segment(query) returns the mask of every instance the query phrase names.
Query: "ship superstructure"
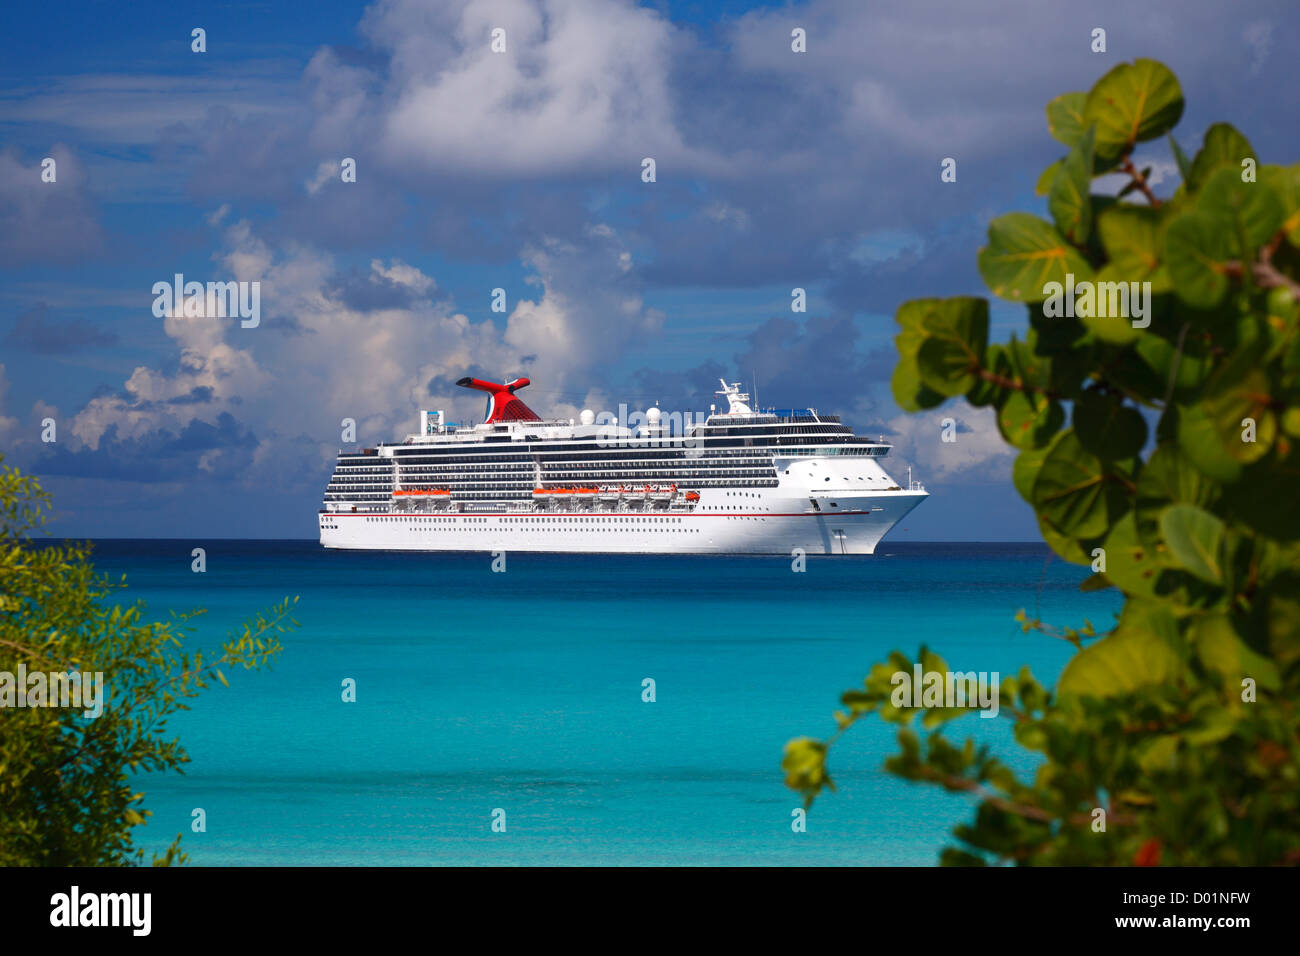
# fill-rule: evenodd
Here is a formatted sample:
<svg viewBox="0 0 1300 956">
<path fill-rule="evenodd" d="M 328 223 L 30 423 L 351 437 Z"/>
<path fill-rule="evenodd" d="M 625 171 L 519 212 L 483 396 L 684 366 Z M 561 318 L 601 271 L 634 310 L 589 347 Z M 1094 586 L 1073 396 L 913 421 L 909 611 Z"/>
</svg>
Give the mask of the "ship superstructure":
<svg viewBox="0 0 1300 956">
<path fill-rule="evenodd" d="M 487 393 L 485 421 L 474 425 L 448 424 L 443 413 L 421 411 L 419 431 L 400 442 L 340 452 L 319 513 L 320 542 L 328 548 L 437 551 L 537 551 L 613 553 L 747 553 L 870 554 L 888 531 L 928 494 L 919 481 L 900 486 L 880 465 L 892 446 L 856 435 L 834 415 L 818 414 L 814 409 L 754 410 L 739 384 L 721 381 L 727 411 L 713 410 L 703 421 L 673 430 L 657 407 L 647 409 L 636 426 L 601 421 L 588 409 L 577 419 L 541 419 L 515 394 L 530 383 L 525 377 L 500 384 L 466 377 L 457 384 Z"/>
</svg>

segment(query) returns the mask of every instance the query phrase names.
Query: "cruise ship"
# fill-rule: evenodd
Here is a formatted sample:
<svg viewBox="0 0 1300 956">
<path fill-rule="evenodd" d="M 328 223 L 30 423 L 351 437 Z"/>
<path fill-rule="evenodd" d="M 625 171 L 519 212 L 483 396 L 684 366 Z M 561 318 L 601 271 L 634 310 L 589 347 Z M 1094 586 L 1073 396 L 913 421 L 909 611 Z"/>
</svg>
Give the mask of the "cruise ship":
<svg viewBox="0 0 1300 956">
<path fill-rule="evenodd" d="M 902 486 L 880 466 L 891 445 L 857 436 L 835 416 L 808 409 L 754 409 L 740 385 L 721 381 L 725 413 L 716 404 L 702 421 L 675 425 L 654 406 L 633 417 L 641 423 L 601 421 L 588 409 L 577 419 L 541 419 L 516 394 L 530 383 L 523 377 L 502 384 L 464 377 L 457 385 L 487 393 L 485 421 L 470 425 L 448 424 L 443 412 L 419 412 L 419 432 L 399 442 L 340 452 L 319 513 L 320 542 L 325 548 L 427 551 L 754 554 L 871 555 L 885 534 L 928 495 L 919 480 Z"/>
</svg>

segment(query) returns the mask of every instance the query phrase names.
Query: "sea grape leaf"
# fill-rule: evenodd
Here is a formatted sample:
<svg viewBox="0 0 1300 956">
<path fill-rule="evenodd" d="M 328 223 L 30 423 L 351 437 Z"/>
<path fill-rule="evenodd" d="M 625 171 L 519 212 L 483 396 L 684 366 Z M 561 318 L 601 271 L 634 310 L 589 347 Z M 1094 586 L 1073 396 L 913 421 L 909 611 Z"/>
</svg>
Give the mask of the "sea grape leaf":
<svg viewBox="0 0 1300 956">
<path fill-rule="evenodd" d="M 1292 246 L 1300 247 L 1300 163 L 1288 167 L 1274 166 L 1261 166 L 1259 172 L 1260 182 L 1267 186 L 1277 195 L 1284 213 L 1284 219 L 1280 228 L 1284 230 Z"/>
<path fill-rule="evenodd" d="M 1084 449 L 1072 429 L 1061 434 L 1044 460 L 1033 486 L 1033 502 L 1040 517 L 1060 532 L 1076 539 L 1100 538 L 1109 529 L 1112 518 L 1119 516 L 1124 509 L 1123 494 L 1109 468 L 1101 459 Z"/>
<path fill-rule="evenodd" d="M 976 374 L 988 345 L 988 302 L 982 298 L 959 297 L 937 301 L 921 319 L 920 330 L 925 337 L 916 354 L 922 384 L 937 393 L 950 397 L 960 395 L 970 390 L 976 380 Z"/>
<path fill-rule="evenodd" d="M 1178 446 L 1187 460 L 1206 476 L 1221 484 L 1230 484 L 1239 480 L 1242 464 L 1224 450 L 1215 423 L 1202 404 L 1177 405 L 1177 429 L 1176 434 Z"/>
<path fill-rule="evenodd" d="M 1082 394 L 1074 403 L 1073 416 L 1074 431 L 1081 445 L 1088 451 L 1102 459 L 1114 460 L 1130 458 L 1140 452 L 1146 441 L 1148 429 L 1145 420 L 1137 410 L 1124 404 L 1120 396 L 1104 394 L 1094 389 Z"/>
<path fill-rule="evenodd" d="M 1058 682 L 1058 693 L 1062 696 L 1110 697 L 1124 695 L 1144 686 L 1167 683 L 1181 673 L 1183 662 L 1168 631 L 1172 624 L 1157 629 L 1152 621 L 1127 623 L 1122 619 L 1119 627 L 1106 637 L 1076 654 L 1066 666 Z"/>
<path fill-rule="evenodd" d="M 1132 63 L 1119 64 L 1097 82 L 1087 96 L 1083 108 L 1083 124 L 1097 124 L 1096 154 L 1104 159 L 1117 157 L 1130 150 L 1135 144 L 1164 135 L 1176 125 L 1184 110 L 1184 100 L 1177 77 L 1164 64 L 1148 59 L 1138 59 Z"/>
<path fill-rule="evenodd" d="M 1185 178 L 1189 190 L 1198 192 L 1215 170 L 1223 166 L 1230 166 L 1240 175 L 1242 160 L 1248 158 L 1257 158 L 1252 146 L 1244 136 L 1228 123 L 1215 123 L 1206 132 L 1202 147 L 1197 153 Z"/>
<path fill-rule="evenodd" d="M 1153 294 L 1169 291 L 1170 283 L 1166 270 L 1162 270 L 1161 254 L 1163 242 L 1160 211 L 1146 207 L 1121 205 L 1111 208 L 1099 217 L 1097 225 L 1099 235 L 1109 261 L 1105 271 L 1113 270 L 1114 278 L 1126 281 L 1151 281 Z"/>
<path fill-rule="evenodd" d="M 1033 486 L 1043 462 L 1058 434 L 1054 439 L 1045 446 L 1040 448 L 1024 448 L 1013 462 L 1012 475 L 1013 484 L 1023 499 L 1033 505 Z"/>
<path fill-rule="evenodd" d="M 935 299 L 905 301 L 896 312 L 896 319 L 902 330 L 894 337 L 900 359 L 891 378 L 891 390 L 896 402 L 906 411 L 915 412 L 942 404 L 946 397 L 923 386 L 917 362 L 917 354 L 926 336 L 920 327 L 921 319 L 940 300 Z"/>
<path fill-rule="evenodd" d="M 1235 258 L 1234 240 L 1220 220 L 1196 211 L 1186 211 L 1174 218 L 1166 228 L 1164 257 L 1177 297 L 1197 309 L 1211 309 L 1221 302 L 1229 286 L 1230 261 Z"/>
<path fill-rule="evenodd" d="M 1266 690 L 1277 691 L 1281 686 L 1281 678 L 1276 664 L 1251 648 L 1242 640 L 1226 614 L 1207 614 L 1195 620 L 1189 635 L 1195 646 L 1197 657 L 1207 669 L 1224 677 L 1230 686 L 1239 687 L 1242 678 L 1251 677 Z"/>
<path fill-rule="evenodd" d="M 1163 558 L 1160 547 L 1143 542 L 1137 532 L 1136 511 L 1131 511 L 1112 527 L 1104 542 L 1107 578 L 1127 594 L 1145 597 L 1155 597 L 1157 584 L 1161 573 L 1167 565 Z"/>
<path fill-rule="evenodd" d="M 998 426 L 1003 437 L 1016 448 L 1026 449 L 1044 447 L 1060 428 L 1064 420 L 1064 412 L 1059 402 L 1040 393 L 1028 393 L 1021 391 L 1011 391 L 998 411 Z"/>
<path fill-rule="evenodd" d="M 1070 150 L 1061 169 L 1054 179 L 1049 196 L 1049 209 L 1058 230 L 1076 245 L 1081 245 L 1087 241 L 1092 225 L 1092 212 L 1091 189 L 1095 127 L 1091 125 Z"/>
<path fill-rule="evenodd" d="M 1050 295 L 1043 287 L 1050 282 L 1065 283 L 1067 274 L 1073 273 L 1076 282 L 1092 278 L 1092 269 L 1086 259 L 1075 249 L 1046 221 L 1027 213 L 1013 212 L 997 218 L 988 226 L 989 244 L 980 250 L 978 260 L 980 275 L 995 294 L 1002 298 L 1029 303 L 1041 302 Z"/>
<path fill-rule="evenodd" d="M 1056 161 L 1044 169 L 1035 184 L 1035 195 L 1042 196 L 1046 196 L 1050 191 L 1055 178 L 1064 165 L 1065 160 L 1063 158 Z"/>
<path fill-rule="evenodd" d="M 1215 219 L 1234 241 L 1234 252 L 1240 257 L 1253 256 L 1253 251 L 1271 238 L 1283 221 L 1284 215 L 1282 204 L 1276 193 L 1266 185 L 1260 182 L 1248 183 L 1242 181 L 1239 170 L 1229 167 L 1223 167 L 1214 171 L 1204 183 L 1197 199 L 1197 212 Z"/>
<path fill-rule="evenodd" d="M 1218 487 L 1186 458 L 1176 444 L 1162 444 L 1152 453 L 1138 478 L 1134 512 L 1137 532 L 1140 540 L 1153 547 L 1162 542 L 1159 523 L 1162 512 L 1170 503 L 1185 503 L 1207 508 L 1213 507 L 1220 494 Z"/>
<path fill-rule="evenodd" d="M 1124 278 L 1112 264 L 1107 264 L 1095 277 L 1090 298 L 1087 294 L 1076 303 L 1080 323 L 1101 341 L 1116 345 L 1128 345 L 1138 340 L 1143 334 L 1143 329 L 1133 325 L 1137 318 L 1137 304 L 1132 295 L 1146 295 L 1146 290 L 1140 286 L 1134 289 L 1130 281 Z M 1084 307 L 1089 298 L 1092 303 L 1091 309 Z M 1148 297 L 1148 307 L 1153 305 Z"/>
<path fill-rule="evenodd" d="M 1224 580 L 1223 558 L 1225 526 L 1218 517 L 1194 505 L 1179 503 L 1169 506 L 1161 513 L 1160 530 L 1171 560 L 1178 566 L 1200 579 L 1212 584 L 1222 584 Z"/>
<path fill-rule="evenodd" d="M 1049 101 L 1046 107 L 1049 133 L 1054 138 L 1068 147 L 1073 147 L 1083 136 L 1086 128 L 1083 119 L 1083 110 L 1088 94 L 1080 91 L 1062 94 Z"/>
</svg>

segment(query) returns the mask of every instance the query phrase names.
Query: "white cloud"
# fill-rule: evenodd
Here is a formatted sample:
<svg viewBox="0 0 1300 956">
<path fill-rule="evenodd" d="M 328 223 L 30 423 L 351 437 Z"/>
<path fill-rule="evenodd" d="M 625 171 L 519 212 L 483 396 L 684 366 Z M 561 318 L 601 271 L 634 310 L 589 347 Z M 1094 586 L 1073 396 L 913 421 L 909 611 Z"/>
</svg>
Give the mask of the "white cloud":
<svg viewBox="0 0 1300 956">
<path fill-rule="evenodd" d="M 318 55 L 308 73 L 333 96 L 317 98 L 322 114 L 316 123 L 315 143 L 339 143 L 355 136 L 356 122 L 366 122 L 367 113 L 378 114 L 378 137 L 387 163 L 477 175 L 547 175 L 592 168 L 626 168 L 629 177 L 638 176 L 643 156 L 679 166 L 699 159 L 684 145 L 674 123 L 669 71 L 673 45 L 689 41 L 658 12 L 621 0 L 485 0 L 430 4 L 409 0 L 386 0 L 369 9 L 361 27 L 374 45 L 391 56 L 380 93 L 369 99 L 370 77 L 343 65 L 331 54 Z M 506 30 L 506 53 L 492 52 L 491 33 L 496 27 Z"/>
<path fill-rule="evenodd" d="M 992 410 L 988 408 L 973 408 L 964 404 L 955 404 L 916 414 L 902 414 L 889 421 L 894 449 L 890 458 L 895 460 L 891 473 L 902 481 L 907 466 L 913 467 L 913 478 L 925 481 L 950 481 L 1007 480 L 1016 451 L 1000 436 Z M 950 418 L 956 422 L 955 442 L 943 442 L 944 420 Z"/>
<path fill-rule="evenodd" d="M 577 378 L 582 369 L 604 362 L 637 335 L 653 333 L 662 317 L 645 307 L 638 290 L 629 285 L 619 236 L 608 228 L 589 229 L 589 247 L 549 240 L 525 255 L 538 295 L 516 302 L 504 328 L 489 320 L 473 322 L 446 303 L 429 301 L 435 280 L 402 260 L 372 260 L 369 278 L 376 284 L 395 284 L 412 294 L 408 305 L 367 309 L 349 305 L 331 257 L 306 247 L 271 248 L 242 220 L 225 228 L 219 263 L 236 280 L 261 282 L 262 323 L 256 328 L 242 329 L 238 320 L 167 315 L 162 328 L 179 355 L 175 369 L 138 366 L 124 383 L 122 393 L 95 397 L 75 416 L 70 429 L 78 444 L 97 449 L 111 428 L 119 439 L 141 440 L 162 429 L 178 435 L 194 420 L 215 427 L 226 412 L 254 433 L 260 442 L 245 481 L 282 481 L 294 473 L 319 478 L 319 463 L 302 461 L 299 449 L 284 449 L 284 441 L 310 435 L 321 464 L 333 458 L 343 417 L 356 419 L 361 441 L 392 440 L 412 431 L 419 407 L 443 407 L 473 421 L 482 402 L 449 384 L 472 369 L 533 375 L 546 391 L 589 384 Z M 220 467 L 222 451 L 206 451 L 196 465 L 207 472 Z M 428 393 L 433 380 L 449 383 L 437 394 Z M 539 412 L 550 412 L 553 403 L 538 400 Z M 556 412 L 575 414 L 566 404 Z"/>
</svg>

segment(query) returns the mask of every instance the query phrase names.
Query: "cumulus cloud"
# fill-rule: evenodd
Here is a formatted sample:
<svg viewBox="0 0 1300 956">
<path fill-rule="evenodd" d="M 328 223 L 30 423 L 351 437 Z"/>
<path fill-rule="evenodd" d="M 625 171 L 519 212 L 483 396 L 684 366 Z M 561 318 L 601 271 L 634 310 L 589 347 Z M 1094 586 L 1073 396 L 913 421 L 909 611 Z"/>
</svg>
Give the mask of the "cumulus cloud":
<svg viewBox="0 0 1300 956">
<path fill-rule="evenodd" d="M 890 439 L 894 444 L 892 468 L 897 478 L 900 468 L 913 467 L 915 479 L 939 481 L 1006 481 L 1016 452 L 1000 437 L 993 411 L 988 408 L 973 408 L 964 404 L 950 404 L 940 408 L 917 414 L 903 414 L 889 420 Z M 946 419 L 952 419 L 955 442 L 942 441 Z"/>
<path fill-rule="evenodd" d="M 422 169 L 530 177 L 571 171 L 621 167 L 634 171 L 644 156 L 679 163 L 691 155 L 675 128 L 669 78 L 673 44 L 680 42 L 676 28 L 656 11 L 629 3 L 600 0 L 483 0 L 430 4 L 408 0 L 384 0 L 368 10 L 361 28 L 373 44 L 388 55 L 380 134 L 384 152 L 400 164 L 411 163 Z M 354 118 L 361 103 L 356 92 L 363 78 L 350 71 L 332 83 L 353 90 L 319 120 L 327 128 L 345 128 L 338 111 Z M 492 51 L 493 30 L 504 30 L 505 52 Z"/>
<path fill-rule="evenodd" d="M 163 455 L 192 457 L 192 466 L 210 473 L 237 461 L 242 481 L 315 482 L 338 446 L 342 419 L 353 418 L 362 441 L 390 440 L 412 431 L 419 407 L 459 408 L 471 421 L 481 403 L 451 383 L 468 373 L 496 376 L 521 372 L 539 375 L 549 389 L 561 389 L 574 377 L 624 347 L 630 338 L 653 330 L 662 318 L 643 303 L 616 232 L 592 227 L 586 244 L 547 242 L 525 256 L 537 295 L 517 302 L 502 326 L 488 319 L 472 322 L 447 301 L 432 299 L 436 280 L 401 260 L 372 260 L 367 274 L 340 275 L 329 255 L 300 244 L 276 249 L 242 219 L 224 228 L 219 264 L 236 281 L 261 282 L 262 322 L 257 328 L 242 328 L 237 320 L 167 314 L 161 327 L 177 353 L 174 364 L 137 367 L 118 390 L 94 397 L 75 416 L 70 429 L 75 441 L 59 468 L 71 474 L 95 451 L 121 456 L 126 443 Z M 365 286 L 376 291 L 367 301 Z"/>
</svg>

